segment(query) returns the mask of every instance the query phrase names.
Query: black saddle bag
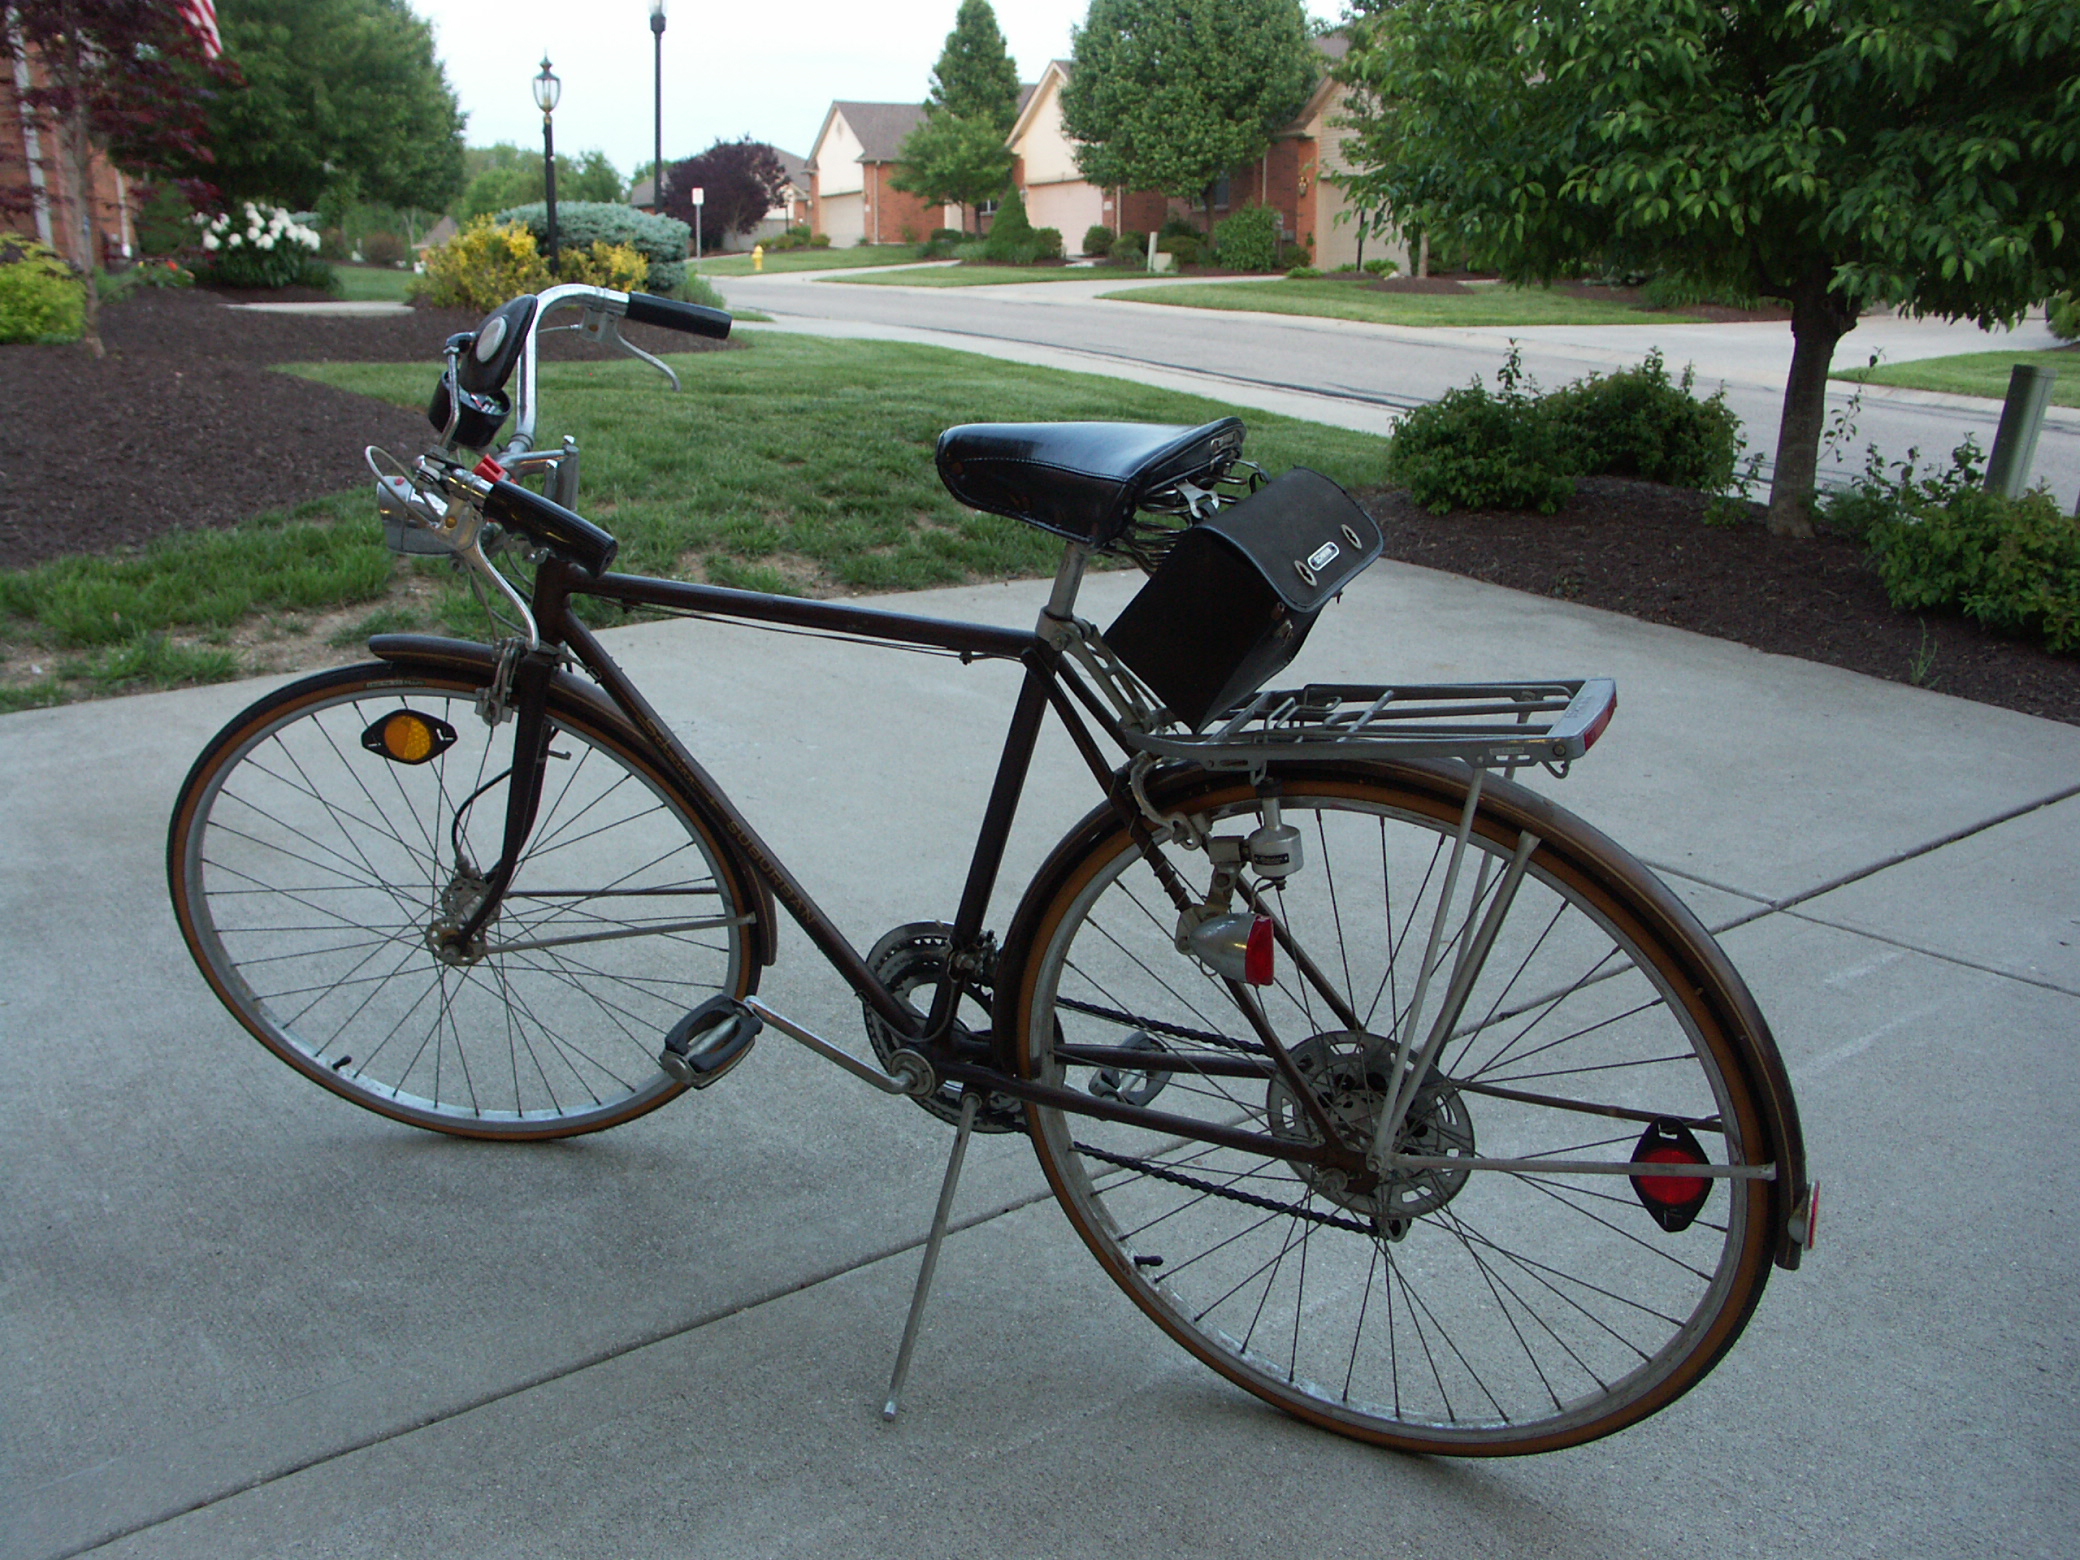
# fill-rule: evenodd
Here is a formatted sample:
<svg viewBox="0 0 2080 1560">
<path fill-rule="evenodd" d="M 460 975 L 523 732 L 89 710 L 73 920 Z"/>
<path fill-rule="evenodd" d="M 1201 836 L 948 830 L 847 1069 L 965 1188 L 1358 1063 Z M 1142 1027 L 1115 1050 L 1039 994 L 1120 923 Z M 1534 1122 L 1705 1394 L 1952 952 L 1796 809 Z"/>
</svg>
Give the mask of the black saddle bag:
<svg viewBox="0 0 2080 1560">
<path fill-rule="evenodd" d="M 1335 482 L 1311 470 L 1296 467 L 1252 494 L 1182 532 L 1152 577 L 1103 635 L 1107 644 L 1183 723 L 1195 730 L 1260 687 L 1295 657 L 1324 606 L 1382 552 L 1381 529 Z"/>
</svg>

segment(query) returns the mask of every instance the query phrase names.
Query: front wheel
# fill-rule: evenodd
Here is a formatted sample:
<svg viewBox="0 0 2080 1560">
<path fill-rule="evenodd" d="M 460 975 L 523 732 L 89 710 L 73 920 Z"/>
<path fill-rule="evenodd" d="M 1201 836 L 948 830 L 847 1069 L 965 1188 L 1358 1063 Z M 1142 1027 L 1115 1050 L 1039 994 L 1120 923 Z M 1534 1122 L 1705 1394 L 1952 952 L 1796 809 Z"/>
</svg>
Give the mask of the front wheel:
<svg viewBox="0 0 2080 1560">
<path fill-rule="evenodd" d="M 502 847 L 514 723 L 488 727 L 476 708 L 481 678 L 372 664 L 319 674 L 271 694 L 234 719 L 200 756 L 181 790 L 169 837 L 169 879 L 177 917 L 189 949 L 219 998 L 264 1046 L 319 1085 L 382 1115 L 455 1135 L 513 1139 L 560 1137 L 606 1128 L 653 1109 L 684 1090 L 656 1061 L 671 1024 L 712 995 L 745 996 L 754 966 L 746 933 L 756 908 L 712 836 L 630 730 L 574 698 L 553 699 L 540 813 L 508 892 L 474 946 L 459 950 L 447 936 L 467 920 Z"/>
<path fill-rule="evenodd" d="M 1248 1021 L 1234 987 L 1179 945 L 1180 903 L 1204 898 L 1212 874 L 1205 851 L 1139 844 L 1125 826 L 1095 817 L 1055 855 L 1014 928 L 1003 987 L 1021 1074 L 1081 1093 L 1255 1134 L 1266 1149 L 1212 1144 L 1179 1131 L 1029 1106 L 1035 1149 L 1065 1212 L 1112 1278 L 1164 1329 L 1214 1370 L 1275 1405 L 1336 1432 L 1403 1449 L 1471 1455 L 1543 1451 L 1604 1436 L 1663 1407 L 1700 1379 L 1738 1335 L 1766 1283 L 1770 1257 L 1769 1134 L 1749 1080 L 1754 1045 L 1723 1016 L 1743 1011 L 1695 921 L 1669 918 L 1667 892 L 1599 834 L 1521 789 L 1493 780 L 1443 912 L 1466 774 L 1327 767 L 1283 780 L 1282 817 L 1301 832 L 1303 868 L 1281 884 L 1244 874 L 1232 904 L 1278 927 L 1273 983 L 1252 988 L 1263 1027 Z M 1264 821 L 1250 785 L 1204 777 L 1175 787 L 1162 806 L 1207 836 L 1246 836 Z M 1369 1149 L 1389 1098 L 1413 1091 L 1394 1152 L 1429 1166 L 1352 1173 L 1303 1157 L 1326 1136 Z M 1464 990 L 1429 1078 L 1398 1086 L 1399 1040 L 1428 1036 L 1455 985 Z M 1670 1158 L 1663 1141 L 1695 1143 L 1720 1178 L 1642 1177 L 1585 1170 Z"/>
</svg>

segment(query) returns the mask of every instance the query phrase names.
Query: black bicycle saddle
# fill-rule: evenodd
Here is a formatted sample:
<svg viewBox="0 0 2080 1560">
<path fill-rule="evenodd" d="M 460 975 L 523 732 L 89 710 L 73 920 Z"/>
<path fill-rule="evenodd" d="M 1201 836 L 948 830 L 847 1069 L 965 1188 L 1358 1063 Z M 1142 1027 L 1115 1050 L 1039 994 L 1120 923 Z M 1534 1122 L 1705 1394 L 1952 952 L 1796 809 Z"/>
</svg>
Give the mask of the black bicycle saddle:
<svg viewBox="0 0 2080 1560">
<path fill-rule="evenodd" d="M 972 508 L 1013 518 L 1100 548 L 1119 537 L 1143 497 L 1175 481 L 1213 476 L 1241 450 L 1246 428 L 1238 418 L 1229 417 L 1195 427 L 1100 422 L 973 424 L 946 429 L 937 442 L 936 464 L 943 483 L 956 499 Z"/>
</svg>

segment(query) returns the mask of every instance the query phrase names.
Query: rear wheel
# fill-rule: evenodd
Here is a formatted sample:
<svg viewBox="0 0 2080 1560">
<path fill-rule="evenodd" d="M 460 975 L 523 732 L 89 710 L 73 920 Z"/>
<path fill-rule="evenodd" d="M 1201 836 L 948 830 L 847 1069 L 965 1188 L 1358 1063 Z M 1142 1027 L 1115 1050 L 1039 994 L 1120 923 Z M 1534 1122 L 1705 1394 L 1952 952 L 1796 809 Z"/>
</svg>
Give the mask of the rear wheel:
<svg viewBox="0 0 2080 1560">
<path fill-rule="evenodd" d="M 711 995 L 746 995 L 753 964 L 746 934 L 753 908 L 714 840 L 629 731 L 572 701 L 555 703 L 540 813 L 508 894 L 473 948 L 458 954 L 440 935 L 466 920 L 501 849 L 514 724 L 488 727 L 477 711 L 478 679 L 366 665 L 318 675 L 272 694 L 233 720 L 197 761 L 178 800 L 169 843 L 169 874 L 177 916 L 192 954 L 220 997 L 252 1035 L 301 1073 L 360 1106 L 430 1129 L 480 1138 L 548 1138 L 601 1129 L 650 1111 L 684 1089 L 656 1065 L 664 1036 L 678 1018 Z"/>
<path fill-rule="evenodd" d="M 1036 1149 L 1061 1204 L 1108 1272 L 1173 1338 L 1238 1385 L 1310 1421 L 1365 1440 L 1431 1452 L 1508 1455 L 1582 1443 L 1651 1414 L 1699 1380 L 1741 1331 L 1768 1275 L 1769 1190 L 1760 1178 L 1632 1178 L 1588 1169 L 1683 1156 L 1653 1134 L 1687 1134 L 1713 1166 L 1763 1174 L 1770 1152 L 1726 1001 L 1698 930 L 1643 911 L 1664 890 L 1593 830 L 1500 781 L 1478 813 L 1450 906 L 1439 918 L 1465 783 L 1330 768 L 1283 782 L 1283 817 L 1300 831 L 1305 865 L 1282 885 L 1245 877 L 1234 904 L 1281 927 L 1274 983 L 1253 989 L 1265 1024 L 1293 1060 L 1288 1072 L 1242 1012 L 1235 990 L 1176 943 L 1180 907 L 1150 858 L 1158 854 L 1189 900 L 1206 895 L 1208 856 L 1172 844 L 1144 851 L 1122 826 L 1095 824 L 1045 872 L 1012 942 L 1025 950 L 1003 985 L 1024 1076 L 1275 1140 L 1269 1149 L 1214 1145 L 1176 1131 L 1029 1107 Z M 1458 973 L 1468 994 L 1392 1148 L 1428 1166 L 1336 1170 L 1299 1157 L 1333 1134 L 1365 1150 L 1396 1087 L 1397 1038 L 1427 1035 Z M 1211 780 L 1164 805 L 1215 836 L 1246 836 L 1263 822 L 1251 787 Z"/>
</svg>

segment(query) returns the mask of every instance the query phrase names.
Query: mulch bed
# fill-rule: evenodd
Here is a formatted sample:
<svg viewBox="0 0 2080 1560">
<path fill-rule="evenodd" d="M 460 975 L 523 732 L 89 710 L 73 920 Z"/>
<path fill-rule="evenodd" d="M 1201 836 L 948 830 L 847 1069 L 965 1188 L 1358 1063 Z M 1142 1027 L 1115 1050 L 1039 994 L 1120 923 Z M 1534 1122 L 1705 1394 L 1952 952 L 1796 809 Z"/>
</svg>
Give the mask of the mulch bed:
<svg viewBox="0 0 2080 1560">
<path fill-rule="evenodd" d="M 0 407 L 5 407 L 6 437 L 0 440 L 0 567 L 19 567 L 67 554 L 99 552 L 139 543 L 178 526 L 226 527 L 260 512 L 373 482 L 361 454 L 369 443 L 408 453 L 425 447 L 429 430 L 423 415 L 271 370 L 269 365 L 298 361 L 424 362 L 430 396 L 447 336 L 477 323 L 467 311 L 423 309 L 390 316 L 339 317 L 273 314 L 226 308 L 220 298 L 199 290 L 145 290 L 103 311 L 104 359 L 94 360 L 78 346 L 0 346 Z M 669 331 L 627 326 L 626 339 L 654 353 L 680 353 L 718 345 Z M 601 354 L 554 335 L 543 341 L 544 360 Z"/>
<path fill-rule="evenodd" d="M 369 442 L 412 451 L 427 441 L 421 415 L 266 369 L 284 361 L 425 361 L 430 392 L 444 338 L 475 323 L 466 313 L 427 310 L 391 317 L 332 318 L 238 312 L 199 292 L 146 292 L 105 311 L 106 360 L 90 360 L 78 347 L 0 347 L 0 405 L 7 408 L 7 438 L 0 442 L 0 568 L 133 545 L 180 526 L 219 525 L 369 481 L 360 451 Z M 1589 478 L 1554 516 L 1469 511 L 1434 517 L 1395 490 L 1370 489 L 1357 496 L 1383 522 L 1388 557 L 1900 681 L 2050 718 L 2080 724 L 2080 662 L 1997 637 L 1959 618 L 1894 612 L 1856 545 L 1831 536 L 1805 541 L 1769 536 L 1756 515 L 1733 528 L 1704 525 L 1705 497 L 1646 483 Z M 630 339 L 656 353 L 703 345 L 676 333 L 631 328 Z M 591 355 L 598 350 L 550 337 L 544 357 Z"/>
</svg>

